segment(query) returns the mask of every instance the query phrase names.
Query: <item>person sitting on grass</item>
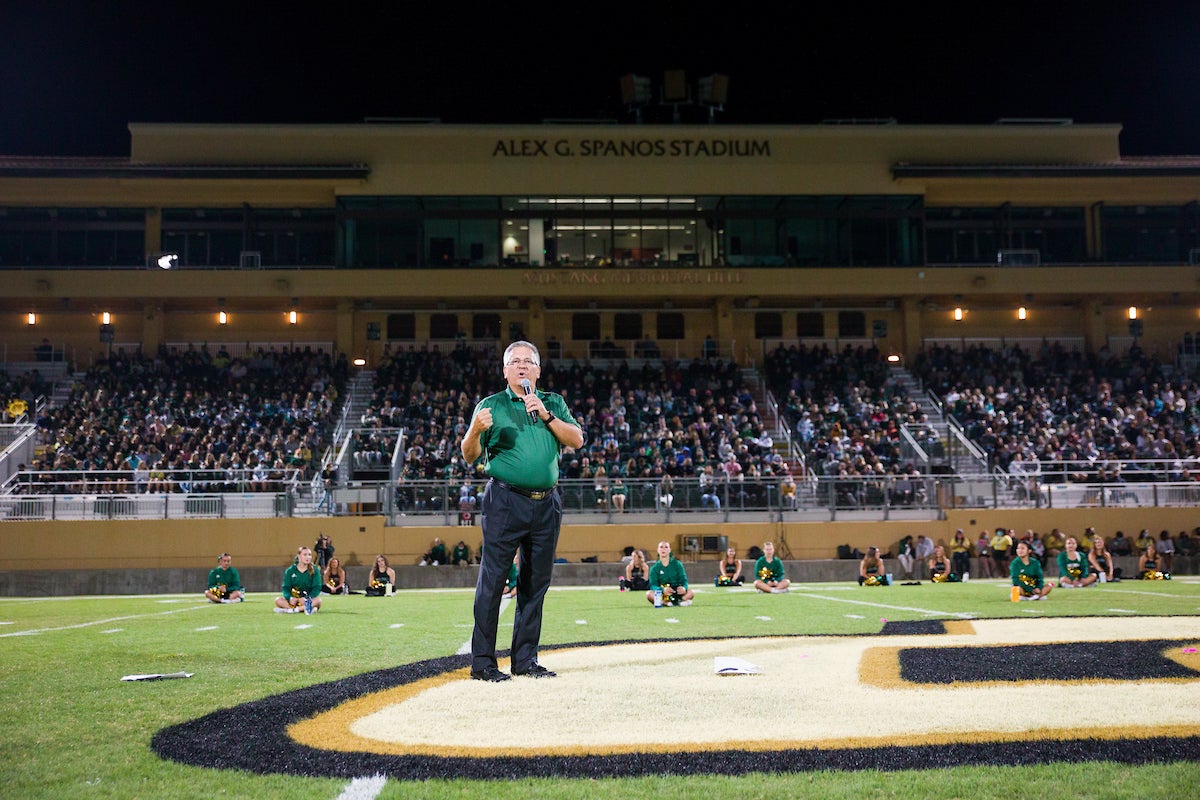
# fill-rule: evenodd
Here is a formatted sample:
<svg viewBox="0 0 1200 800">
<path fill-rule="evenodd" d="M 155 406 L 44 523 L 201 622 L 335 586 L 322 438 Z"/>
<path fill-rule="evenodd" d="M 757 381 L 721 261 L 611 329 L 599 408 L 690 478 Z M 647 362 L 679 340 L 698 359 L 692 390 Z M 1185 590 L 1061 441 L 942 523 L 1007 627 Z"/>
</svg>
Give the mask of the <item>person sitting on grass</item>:
<svg viewBox="0 0 1200 800">
<path fill-rule="evenodd" d="M 718 566 L 719 574 L 714 580 L 715 586 L 742 586 L 744 579 L 742 575 L 742 564 L 736 553 L 736 549 L 731 547 L 727 549 Z"/>
<path fill-rule="evenodd" d="M 1157 580 L 1170 579 L 1170 573 L 1162 571 L 1155 541 L 1151 538 L 1148 542 L 1146 549 L 1139 557 L 1138 574 L 1139 578 L 1146 580 Z"/>
<path fill-rule="evenodd" d="M 766 593 L 783 593 L 788 591 L 790 580 L 785 577 L 785 570 L 783 562 L 775 556 L 774 542 L 768 541 L 763 543 L 763 555 L 757 559 L 755 566 L 755 573 L 756 579 L 754 585 L 759 592 Z"/>
<path fill-rule="evenodd" d="M 1088 556 L 1088 562 L 1090 571 L 1096 574 L 1100 583 L 1113 582 L 1119 580 L 1122 570 L 1114 566 L 1114 560 L 1106 545 L 1104 537 L 1098 536 L 1093 540 L 1093 547 Z"/>
<path fill-rule="evenodd" d="M 218 566 L 211 570 L 208 577 L 208 587 L 205 593 L 206 598 L 215 603 L 229 603 L 242 602 L 244 598 L 244 592 L 237 569 L 231 566 L 231 555 L 227 552 L 219 555 L 217 561 Z"/>
<path fill-rule="evenodd" d="M 952 570 L 951 560 L 947 558 L 944 545 L 937 545 L 932 556 L 928 559 L 927 566 L 931 581 L 935 583 L 950 582 L 956 582 L 960 579 Z"/>
<path fill-rule="evenodd" d="M 334 556 L 329 559 L 323 575 L 324 591 L 333 594 L 349 594 L 349 590 L 346 582 L 346 574 L 340 563 L 340 559 Z"/>
<path fill-rule="evenodd" d="M 501 597 L 508 599 L 512 599 L 516 597 L 517 593 L 517 586 L 519 571 L 519 553 L 515 555 L 507 577 L 505 587 Z"/>
<path fill-rule="evenodd" d="M 649 588 L 649 583 L 647 578 L 650 568 L 643 551 L 634 549 L 626 566 L 625 573 L 618 581 L 620 592 L 628 591 L 645 590 Z"/>
<path fill-rule="evenodd" d="M 313 562 L 313 551 L 306 546 L 300 548 L 296 560 L 285 571 L 282 581 L 281 596 L 276 598 L 275 604 L 277 612 L 286 613 L 298 613 L 302 611 L 310 615 L 321 608 L 321 596 L 322 577 Z"/>
<path fill-rule="evenodd" d="M 1040 562 L 1031 556 L 1029 545 L 1022 540 L 1016 547 L 1016 554 L 1009 566 L 1012 585 L 1018 589 L 1021 599 L 1028 599 L 1036 601 L 1045 599 L 1052 590 L 1052 586 L 1044 581 L 1044 575 Z"/>
<path fill-rule="evenodd" d="M 1090 569 L 1089 560 L 1078 549 L 1077 540 L 1073 537 L 1067 537 L 1064 549 L 1058 553 L 1057 560 L 1059 575 L 1059 588 L 1080 588 L 1092 585 L 1098 580 L 1099 575 Z"/>
<path fill-rule="evenodd" d="M 657 548 L 659 557 L 651 566 L 649 576 L 650 589 L 646 594 L 647 600 L 653 604 L 656 589 L 661 591 L 664 604 L 687 606 L 691 605 L 694 593 L 689 587 L 685 568 L 681 562 L 672 555 L 670 543 L 661 540 Z"/>
<path fill-rule="evenodd" d="M 381 553 L 376 559 L 368 579 L 368 583 L 365 592 L 366 596 L 383 596 L 387 594 L 389 585 L 394 587 L 396 578 L 395 570 L 391 568 L 388 559 Z"/>
<path fill-rule="evenodd" d="M 884 563 L 882 558 L 880 558 L 878 548 L 873 546 L 869 546 L 865 555 L 860 562 L 858 581 L 860 586 L 881 586 L 888 585 Z"/>
</svg>

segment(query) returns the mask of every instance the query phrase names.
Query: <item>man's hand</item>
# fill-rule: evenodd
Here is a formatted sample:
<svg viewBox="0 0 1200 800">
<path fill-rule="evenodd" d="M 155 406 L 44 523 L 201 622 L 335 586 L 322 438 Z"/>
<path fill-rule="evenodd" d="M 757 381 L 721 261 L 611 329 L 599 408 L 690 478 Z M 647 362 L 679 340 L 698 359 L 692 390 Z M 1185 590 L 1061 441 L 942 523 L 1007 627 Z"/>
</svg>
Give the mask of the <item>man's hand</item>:
<svg viewBox="0 0 1200 800">
<path fill-rule="evenodd" d="M 483 408 L 475 415 L 471 426 L 474 432 L 478 433 L 493 426 L 492 412 L 490 408 Z"/>
<path fill-rule="evenodd" d="M 522 398 L 525 404 L 526 410 L 529 413 L 535 415 L 540 419 L 543 413 L 549 413 L 540 397 L 537 396 L 536 392 L 531 392 Z"/>
</svg>

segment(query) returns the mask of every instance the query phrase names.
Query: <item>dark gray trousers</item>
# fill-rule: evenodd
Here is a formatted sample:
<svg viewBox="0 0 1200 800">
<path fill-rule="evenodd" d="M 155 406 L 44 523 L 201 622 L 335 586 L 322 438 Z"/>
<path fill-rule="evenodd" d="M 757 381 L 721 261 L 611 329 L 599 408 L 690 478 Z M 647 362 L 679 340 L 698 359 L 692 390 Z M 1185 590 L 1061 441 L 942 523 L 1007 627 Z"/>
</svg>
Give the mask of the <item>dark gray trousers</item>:
<svg viewBox="0 0 1200 800">
<path fill-rule="evenodd" d="M 520 552 L 511 657 L 512 669 L 518 672 L 526 671 L 536 662 L 541 629 L 543 602 L 551 581 L 562 516 L 562 501 L 558 489 L 541 500 L 534 500 L 500 487 L 493 481 L 488 484 L 480 504 L 483 544 L 474 605 L 474 628 L 471 639 L 473 671 L 496 665 L 497 629 L 502 596 L 514 555 Z"/>
</svg>

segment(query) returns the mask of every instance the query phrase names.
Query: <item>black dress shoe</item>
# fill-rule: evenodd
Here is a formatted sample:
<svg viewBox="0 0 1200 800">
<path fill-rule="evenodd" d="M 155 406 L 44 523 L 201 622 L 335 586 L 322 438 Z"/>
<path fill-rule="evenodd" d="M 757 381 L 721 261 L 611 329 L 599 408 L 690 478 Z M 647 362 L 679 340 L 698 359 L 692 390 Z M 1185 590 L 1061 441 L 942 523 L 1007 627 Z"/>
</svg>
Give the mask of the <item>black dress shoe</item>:
<svg viewBox="0 0 1200 800">
<path fill-rule="evenodd" d="M 527 676 L 533 678 L 549 678 L 556 677 L 556 673 L 546 668 L 535 662 L 531 667 L 523 671 L 513 670 L 513 675 Z"/>
<path fill-rule="evenodd" d="M 470 675 L 471 679 L 493 682 L 498 682 L 510 680 L 511 676 L 501 671 L 495 666 L 489 666 L 481 670 L 471 670 Z"/>
</svg>

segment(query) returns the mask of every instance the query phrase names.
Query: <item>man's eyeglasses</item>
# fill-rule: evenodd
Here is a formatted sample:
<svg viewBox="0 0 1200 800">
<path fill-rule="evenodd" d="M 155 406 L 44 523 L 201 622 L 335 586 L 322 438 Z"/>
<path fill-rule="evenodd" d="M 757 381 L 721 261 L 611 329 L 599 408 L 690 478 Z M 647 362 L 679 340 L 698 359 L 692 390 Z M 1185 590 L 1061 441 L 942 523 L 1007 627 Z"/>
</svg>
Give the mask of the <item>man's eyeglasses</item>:
<svg viewBox="0 0 1200 800">
<path fill-rule="evenodd" d="M 521 359 L 512 359 L 508 362 L 507 366 L 524 366 L 526 367 L 539 366 L 537 361 L 530 359 Z"/>
</svg>

